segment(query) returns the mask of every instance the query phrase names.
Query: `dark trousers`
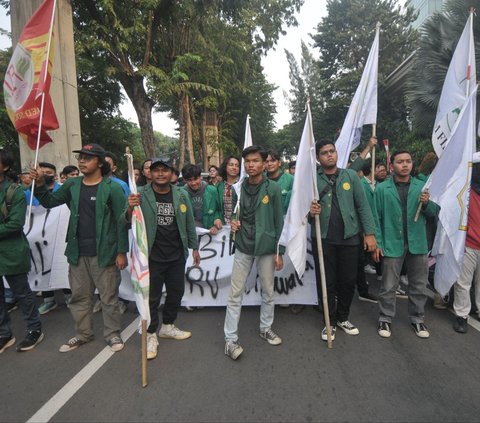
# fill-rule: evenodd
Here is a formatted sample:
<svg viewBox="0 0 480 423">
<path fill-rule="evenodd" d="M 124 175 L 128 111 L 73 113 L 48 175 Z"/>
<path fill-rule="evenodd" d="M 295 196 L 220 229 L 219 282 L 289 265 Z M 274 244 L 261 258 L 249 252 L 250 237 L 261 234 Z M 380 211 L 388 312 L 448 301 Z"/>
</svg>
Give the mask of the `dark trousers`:
<svg viewBox="0 0 480 423">
<path fill-rule="evenodd" d="M 163 324 L 173 324 L 177 317 L 178 311 L 180 307 L 185 288 L 185 260 L 183 259 L 173 262 L 161 262 L 149 261 L 150 273 L 150 280 L 149 301 L 151 321 L 147 331 L 154 334 L 157 331 L 159 324 L 158 308 L 160 303 L 164 284 L 166 288 L 166 298 L 163 310 Z"/>
<path fill-rule="evenodd" d="M 42 329 L 38 309 L 35 300 L 35 294 L 31 291 L 26 272 L 19 274 L 4 276 L 8 283 L 13 293 L 15 299 L 19 305 L 24 319 L 27 326 L 27 331 L 37 331 Z M 10 324 L 10 319 L 5 302 L 5 291 L 3 282 L 0 276 L 0 337 L 8 337 L 12 335 Z"/>
<path fill-rule="evenodd" d="M 360 242 L 359 247 L 358 263 L 357 270 L 357 289 L 360 296 L 364 296 L 368 295 L 368 286 L 365 273 L 364 267 L 368 262 L 365 255 L 364 244 Z"/>
<path fill-rule="evenodd" d="M 358 245 L 350 246 L 333 245 L 324 241 L 322 242 L 326 281 L 330 322 L 333 327 L 337 321 L 343 321 L 348 320 L 351 303 L 354 295 L 357 273 L 359 250 Z M 319 304 L 322 304 L 322 299 L 321 281 L 317 248 L 316 239 L 312 237 L 312 246 L 314 254 L 317 286 L 317 292 L 319 296 Z"/>
</svg>

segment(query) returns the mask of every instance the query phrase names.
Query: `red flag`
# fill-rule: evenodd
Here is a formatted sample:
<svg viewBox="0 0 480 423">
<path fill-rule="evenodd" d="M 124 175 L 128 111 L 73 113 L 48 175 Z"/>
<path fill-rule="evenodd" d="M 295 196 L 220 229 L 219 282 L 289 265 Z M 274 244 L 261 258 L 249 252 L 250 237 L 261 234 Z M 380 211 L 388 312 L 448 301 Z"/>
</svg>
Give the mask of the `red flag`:
<svg viewBox="0 0 480 423">
<path fill-rule="evenodd" d="M 36 149 L 38 133 L 40 129 L 40 148 L 52 140 L 46 131 L 58 129 L 59 125 L 49 92 L 50 88 L 54 48 L 53 47 L 53 25 L 55 0 L 45 0 L 26 24 L 22 32 L 7 69 L 4 82 L 4 94 L 7 111 L 12 122 L 18 132 L 32 150 Z M 42 93 L 44 97 L 43 116 L 41 119 Z"/>
<path fill-rule="evenodd" d="M 391 168 L 390 167 L 390 158 L 389 145 L 389 141 L 388 139 L 384 139 L 383 142 L 384 146 L 387 156 L 387 169 Z"/>
</svg>

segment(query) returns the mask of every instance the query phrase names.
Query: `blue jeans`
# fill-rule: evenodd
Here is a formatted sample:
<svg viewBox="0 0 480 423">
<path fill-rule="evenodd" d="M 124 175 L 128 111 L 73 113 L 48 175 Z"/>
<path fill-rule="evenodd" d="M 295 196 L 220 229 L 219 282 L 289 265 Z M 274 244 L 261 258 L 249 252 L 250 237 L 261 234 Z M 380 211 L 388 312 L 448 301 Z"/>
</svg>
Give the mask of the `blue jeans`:
<svg viewBox="0 0 480 423">
<path fill-rule="evenodd" d="M 260 313 L 260 330 L 263 331 L 269 329 L 273 323 L 274 317 L 274 285 L 275 255 L 250 256 L 237 250 L 234 257 L 234 261 L 231 279 L 231 288 L 228 300 L 224 327 L 225 341 L 238 341 L 238 326 L 240 318 L 243 297 L 245 293 L 245 287 L 248 276 L 255 259 L 257 265 L 257 269 L 261 286 L 261 295 L 262 299 Z"/>
<path fill-rule="evenodd" d="M 396 311 L 396 291 L 398 287 L 402 266 L 406 262 L 408 281 L 408 313 L 411 323 L 424 323 L 424 310 L 427 297 L 426 292 L 428 280 L 428 258 L 427 254 L 412 254 L 405 250 L 403 256 L 397 258 L 387 257 L 383 257 L 382 280 L 378 301 L 380 314 L 379 321 L 391 323 Z"/>
<path fill-rule="evenodd" d="M 35 294 L 31 291 L 26 273 L 22 273 L 20 274 L 4 276 L 7 281 L 20 308 L 27 326 L 27 331 L 36 331 L 41 330 L 41 322 L 40 322 L 38 309 L 35 300 Z M 10 325 L 10 320 L 5 301 L 5 289 L 2 281 L 0 284 L 0 337 L 8 337 L 12 336 Z"/>
</svg>

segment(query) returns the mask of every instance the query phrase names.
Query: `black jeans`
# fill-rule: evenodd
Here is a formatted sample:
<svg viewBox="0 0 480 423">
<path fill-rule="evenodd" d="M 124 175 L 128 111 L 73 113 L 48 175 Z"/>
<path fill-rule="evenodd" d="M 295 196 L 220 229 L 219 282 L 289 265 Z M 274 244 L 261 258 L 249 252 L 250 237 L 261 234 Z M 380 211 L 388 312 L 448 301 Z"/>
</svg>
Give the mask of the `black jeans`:
<svg viewBox="0 0 480 423">
<path fill-rule="evenodd" d="M 183 259 L 173 262 L 158 262 L 150 260 L 149 264 L 150 270 L 150 280 L 149 301 L 151 321 L 147 331 L 154 334 L 157 330 L 159 325 L 158 307 L 160 303 L 164 284 L 166 288 L 166 298 L 163 310 L 163 324 L 173 324 L 177 317 L 178 311 L 180 307 L 185 288 L 185 259 Z"/>
<path fill-rule="evenodd" d="M 358 245 L 350 246 L 333 245 L 324 241 L 322 242 L 325 271 L 330 323 L 333 327 L 337 321 L 343 321 L 348 320 L 351 304 L 354 295 L 357 275 L 359 249 Z M 322 304 L 322 299 L 321 281 L 317 248 L 316 239 L 312 237 L 312 245 L 316 271 L 317 291 L 319 298 L 319 304 Z"/>
<path fill-rule="evenodd" d="M 363 242 L 359 244 L 359 250 L 357 270 L 357 289 L 360 296 L 368 296 L 368 286 L 367 282 L 364 268 L 367 263 L 368 265 L 367 257 L 366 259 L 365 252 Z"/>
<path fill-rule="evenodd" d="M 13 293 L 15 299 L 19 305 L 24 319 L 27 326 L 27 331 L 38 331 L 42 329 L 37 306 L 35 300 L 35 294 L 31 291 L 26 272 L 19 274 L 4 276 L 8 283 Z M 5 291 L 3 282 L 0 275 L 0 337 L 8 337 L 12 335 L 10 324 L 10 318 L 5 303 Z"/>
</svg>

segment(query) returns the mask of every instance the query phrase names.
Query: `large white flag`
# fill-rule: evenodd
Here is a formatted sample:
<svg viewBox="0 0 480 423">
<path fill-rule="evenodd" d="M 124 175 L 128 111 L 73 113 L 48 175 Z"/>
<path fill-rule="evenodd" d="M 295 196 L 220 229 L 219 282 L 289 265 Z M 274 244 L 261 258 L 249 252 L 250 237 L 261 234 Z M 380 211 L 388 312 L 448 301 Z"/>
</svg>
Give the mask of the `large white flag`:
<svg viewBox="0 0 480 423">
<path fill-rule="evenodd" d="M 442 296 L 446 295 L 459 276 L 462 269 L 467 226 L 472 160 L 475 151 L 476 131 L 476 103 L 477 87 L 474 87 L 453 127 L 450 140 L 425 186 L 429 190 L 431 199 L 441 207 L 436 235 L 432 251 L 432 255 L 436 256 L 435 287 Z"/>
<path fill-rule="evenodd" d="M 237 203 L 235 207 L 235 212 L 237 212 L 240 203 L 241 187 L 244 180 L 247 175 L 245 170 L 243 157 L 241 160 L 240 172 L 240 176 L 238 181 L 233 186 L 237 194 Z M 253 145 L 251 132 L 250 125 L 250 115 L 247 115 L 246 122 L 245 134 L 243 150 L 242 151 L 249 147 Z"/>
<path fill-rule="evenodd" d="M 449 141 L 451 136 L 452 129 L 467 98 L 476 87 L 476 77 L 475 50 L 473 34 L 473 12 L 471 12 L 457 45 L 448 70 L 442 90 L 433 131 L 432 136 L 432 144 L 436 154 L 440 157 Z"/>
<path fill-rule="evenodd" d="M 140 206 L 136 206 L 132 212 L 131 225 L 132 242 L 131 249 L 130 272 L 136 305 L 141 319 L 146 321 L 147 329 L 150 324 L 151 316 L 150 317 L 149 298 L 150 278 L 148 252 L 148 246 L 146 226 L 142 210 Z M 129 186 L 131 193 L 135 194 L 138 192 L 135 180 L 133 168 L 133 156 L 130 154 L 126 154 L 128 165 Z M 141 331 L 141 322 L 139 328 Z"/>
<path fill-rule="evenodd" d="M 293 184 L 292 194 L 279 243 L 286 247 L 286 253 L 290 258 L 300 278 L 302 277 L 306 267 L 307 245 L 308 215 L 312 201 L 318 197 L 316 173 L 315 143 L 313 133 L 311 113 L 309 105 L 307 103 L 307 115 L 298 152 L 296 171 Z"/>
<path fill-rule="evenodd" d="M 379 31 L 379 26 L 377 26 L 375 38 L 373 43 L 358 87 L 351 103 L 340 134 L 335 144 L 338 155 L 337 167 L 342 168 L 346 168 L 348 163 L 350 152 L 359 145 L 363 126 L 369 124 L 376 124 L 377 118 L 377 96 L 378 74 Z"/>
</svg>

